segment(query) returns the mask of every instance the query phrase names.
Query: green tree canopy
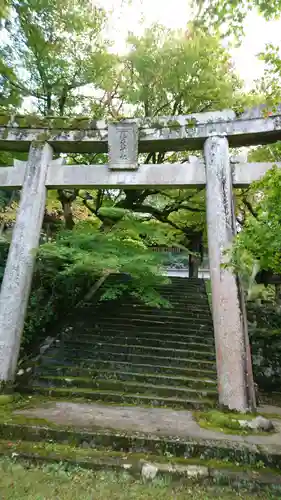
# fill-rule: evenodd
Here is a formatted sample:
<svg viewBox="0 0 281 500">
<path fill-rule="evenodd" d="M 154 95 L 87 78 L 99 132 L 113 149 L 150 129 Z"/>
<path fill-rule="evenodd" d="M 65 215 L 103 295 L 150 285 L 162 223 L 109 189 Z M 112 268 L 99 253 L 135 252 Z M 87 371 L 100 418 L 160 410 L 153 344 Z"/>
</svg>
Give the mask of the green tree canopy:
<svg viewBox="0 0 281 500">
<path fill-rule="evenodd" d="M 281 186 L 281 173 L 279 168 L 275 167 L 264 176 L 263 179 L 251 186 L 251 204 L 248 203 L 249 212 L 244 222 L 243 227 L 236 239 L 233 249 L 233 262 L 239 271 L 242 269 L 245 274 L 249 276 L 252 271 L 254 262 L 259 262 L 259 269 L 268 270 L 272 271 L 277 274 L 281 274 L 281 202 L 280 198 Z"/>
<path fill-rule="evenodd" d="M 7 36 L 1 45 L 5 91 L 17 93 L 18 99 L 28 97 L 38 114 L 75 114 L 84 113 L 92 116 L 119 119 L 125 116 L 155 117 L 162 114 L 174 116 L 181 114 L 218 110 L 225 108 L 241 109 L 247 100 L 240 80 L 234 70 L 229 52 L 222 46 L 220 38 L 198 29 L 191 29 L 187 32 L 179 30 L 170 30 L 158 25 L 148 28 L 141 37 L 130 35 L 128 39 L 128 52 L 122 57 L 111 55 L 105 34 L 106 14 L 102 9 L 93 8 L 91 2 L 85 2 L 81 8 L 76 8 L 80 2 L 65 0 L 27 0 L 12 5 L 10 17 L 14 21 L 6 28 Z M 145 189 L 147 190 L 102 190 L 87 192 L 80 190 L 61 190 L 57 193 L 49 193 L 47 210 L 45 220 L 52 238 L 52 229 L 56 232 L 64 215 L 66 228 L 72 229 L 79 220 L 89 216 L 98 221 L 101 229 L 114 227 L 116 221 L 108 208 L 131 210 L 144 225 L 149 219 L 155 223 L 155 227 L 164 227 L 170 239 L 189 248 L 192 238 L 198 239 L 198 233 L 205 234 L 205 191 L 171 189 L 166 191 Z M 158 153 L 139 156 L 140 163 L 154 163 L 173 162 L 187 162 L 189 151 L 177 153 Z M 66 160 L 70 163 L 103 163 L 107 161 L 106 155 L 72 155 Z M 85 89 L 91 88 L 90 96 L 85 97 Z M 4 105 L 8 110 L 8 100 Z"/>
<path fill-rule="evenodd" d="M 181 114 L 218 110 L 225 108 L 240 108 L 245 101 L 241 83 L 233 68 L 229 53 L 222 46 L 218 37 L 207 35 L 197 30 L 191 33 L 169 30 L 162 26 L 156 25 L 146 30 L 141 38 L 131 35 L 128 40 L 130 50 L 121 60 L 112 91 L 108 93 L 108 111 L 115 118 L 122 117 L 126 114 L 132 116 L 156 117 L 162 114 L 174 116 Z M 189 246 L 189 241 L 196 232 L 205 232 L 205 201 L 204 192 L 195 190 L 172 190 L 162 191 L 145 189 L 147 190 L 123 190 L 112 201 L 115 206 L 133 210 L 138 213 L 148 214 L 155 220 L 162 223 L 174 236 L 175 240 Z M 188 152 L 175 153 L 140 155 L 140 162 L 160 164 L 164 162 L 184 162 L 188 160 Z"/>
<path fill-rule="evenodd" d="M 194 19 L 195 25 L 204 26 L 210 31 L 218 31 L 225 35 L 233 34 L 233 32 L 237 35 L 243 34 L 243 22 L 247 14 L 254 9 L 256 9 L 268 20 L 280 17 L 281 10 L 281 1 L 279 0 L 266 1 L 262 0 L 193 0 L 192 2 L 194 13 Z"/>
<path fill-rule="evenodd" d="M 26 0 L 22 2 L 13 2 L 10 15 L 10 20 L 6 24 L 4 41 L 0 45 L 3 64 L 2 74 L 11 89 L 16 89 L 24 97 L 29 97 L 38 111 L 44 115 L 61 114 L 73 114 L 76 110 L 81 113 L 83 106 L 83 89 L 88 85 L 92 85 L 94 91 L 107 76 L 113 63 L 113 56 L 107 52 L 108 42 L 104 35 L 104 31 L 106 20 L 106 14 L 104 10 L 95 6 L 88 0 L 82 3 L 77 0 Z"/>
<path fill-rule="evenodd" d="M 222 46 L 218 37 L 208 35 L 200 31 L 187 32 L 170 30 L 159 25 L 155 25 L 145 31 L 144 35 L 140 37 L 132 35 L 128 37 L 129 52 L 123 59 L 120 69 L 119 83 L 120 93 L 126 102 L 134 106 L 133 113 L 142 116 L 171 115 L 193 113 L 234 107 L 238 97 L 237 93 L 241 90 L 241 82 L 233 69 L 230 55 Z"/>
</svg>

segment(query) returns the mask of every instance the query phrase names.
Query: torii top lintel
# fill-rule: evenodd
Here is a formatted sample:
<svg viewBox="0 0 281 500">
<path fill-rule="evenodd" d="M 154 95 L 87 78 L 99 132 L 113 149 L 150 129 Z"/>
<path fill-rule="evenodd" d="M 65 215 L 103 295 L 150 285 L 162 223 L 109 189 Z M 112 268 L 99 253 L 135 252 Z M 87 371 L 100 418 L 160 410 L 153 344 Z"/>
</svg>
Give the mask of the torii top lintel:
<svg viewBox="0 0 281 500">
<path fill-rule="evenodd" d="M 202 148 L 205 140 L 211 136 L 224 136 L 228 138 L 230 146 L 235 147 L 271 143 L 281 139 L 281 105 L 272 112 L 264 105 L 244 112 L 238 116 L 234 111 L 228 110 L 166 117 L 140 118 L 123 120 L 124 123 L 136 122 L 138 126 L 139 152 L 197 150 Z M 0 150 L 28 151 L 32 141 L 47 141 L 56 152 L 108 152 L 108 124 L 104 121 L 81 117 L 68 118 L 64 117 L 40 117 L 32 115 L 25 116 L 13 115 L 0 115 Z"/>
</svg>

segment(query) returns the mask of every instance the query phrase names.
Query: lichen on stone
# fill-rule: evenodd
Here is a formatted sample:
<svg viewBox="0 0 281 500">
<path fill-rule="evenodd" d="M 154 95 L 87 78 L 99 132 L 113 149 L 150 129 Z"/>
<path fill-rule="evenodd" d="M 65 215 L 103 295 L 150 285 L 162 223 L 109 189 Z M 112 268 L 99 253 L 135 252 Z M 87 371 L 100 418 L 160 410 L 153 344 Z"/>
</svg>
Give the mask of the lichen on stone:
<svg viewBox="0 0 281 500">
<path fill-rule="evenodd" d="M 167 126 L 168 128 L 179 129 L 181 128 L 181 125 L 179 121 L 175 120 L 168 120 L 167 122 Z"/>
<path fill-rule="evenodd" d="M 11 118 L 9 115 L 5 115 L 1 114 L 0 117 L 0 124 L 1 128 L 3 126 L 8 126 L 9 123 Z"/>
<path fill-rule="evenodd" d="M 2 134 L 2 140 L 6 140 L 8 137 L 9 133 L 8 128 L 5 128 L 5 129 Z"/>
<path fill-rule="evenodd" d="M 195 118 L 187 118 L 186 121 L 186 128 L 192 128 L 196 126 L 197 122 Z"/>
</svg>

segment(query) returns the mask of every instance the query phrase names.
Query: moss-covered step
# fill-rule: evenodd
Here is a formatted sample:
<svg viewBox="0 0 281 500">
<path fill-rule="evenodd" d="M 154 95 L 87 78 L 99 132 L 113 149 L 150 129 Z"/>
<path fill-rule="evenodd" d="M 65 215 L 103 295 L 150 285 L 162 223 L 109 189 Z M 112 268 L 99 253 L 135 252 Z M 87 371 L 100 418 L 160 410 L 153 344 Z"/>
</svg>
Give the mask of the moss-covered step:
<svg viewBox="0 0 281 500">
<path fill-rule="evenodd" d="M 196 290 L 197 291 L 204 291 L 204 282 L 202 283 L 193 283 L 188 279 L 187 278 L 186 283 L 183 283 L 179 281 L 175 281 L 173 277 L 170 283 L 168 283 L 164 285 L 157 286 L 156 289 L 160 292 L 169 290 L 172 292 L 182 291 L 185 292 Z"/>
<path fill-rule="evenodd" d="M 129 319 L 131 321 L 151 321 L 152 324 L 157 323 L 164 323 L 168 325 L 186 325 L 186 323 L 191 323 L 195 325 L 200 324 L 204 324 L 210 326 L 211 329 L 213 325 L 211 317 L 204 318 L 199 315 L 198 316 L 192 315 L 186 315 L 186 317 L 181 316 L 175 317 L 169 316 L 164 314 L 160 315 L 152 315 L 149 313 L 145 313 L 141 314 L 137 312 L 125 312 L 119 311 L 116 313 L 116 317 L 119 320 L 125 320 Z M 106 314 L 105 316 L 99 316 L 99 321 L 107 318 Z"/>
<path fill-rule="evenodd" d="M 131 381 L 159 385 L 168 385 L 172 386 L 189 387 L 194 389 L 198 388 L 203 390 L 208 388 L 213 390 L 216 389 L 217 383 L 214 378 L 203 378 L 199 369 L 196 373 L 197 377 L 179 376 L 168 374 L 163 375 L 153 372 L 137 372 L 96 369 L 92 368 L 84 368 L 64 366 L 50 366 L 41 366 L 39 372 L 41 376 L 49 376 L 72 377 L 80 377 L 84 378 L 90 377 L 90 379 Z M 153 371 L 153 366 L 149 368 Z"/>
<path fill-rule="evenodd" d="M 185 294 L 186 293 L 192 293 L 196 292 L 198 294 L 204 294 L 205 291 L 203 287 L 201 286 L 194 285 L 190 284 L 190 286 L 186 287 L 180 287 L 179 284 L 172 283 L 170 284 L 172 285 L 161 286 L 163 287 L 158 287 L 157 290 L 160 293 L 170 293 L 174 295 L 181 293 Z"/>
<path fill-rule="evenodd" d="M 187 358 L 174 357 L 172 358 L 160 356 L 144 354 L 122 353 L 111 352 L 108 350 L 95 353 L 86 352 L 82 353 L 78 348 L 76 351 L 66 349 L 60 349 L 59 353 L 55 352 L 53 359 L 57 362 L 70 362 L 77 364 L 79 361 L 87 363 L 95 361 L 112 361 L 117 363 L 121 361 L 124 361 L 132 363 L 143 364 L 141 363 L 152 365 L 155 363 L 157 365 L 162 365 L 173 367 L 179 367 L 184 368 L 193 366 L 199 369 L 215 370 L 215 361 L 203 360 L 195 358 Z M 50 359 L 50 352 L 49 357 Z"/>
<path fill-rule="evenodd" d="M 149 332 L 142 332 L 139 326 L 134 332 L 134 328 L 117 329 L 104 327 L 95 325 L 94 329 L 85 331 L 79 334 L 79 330 L 73 330 L 73 332 L 61 336 L 57 341 L 57 345 L 61 342 L 65 342 L 65 346 L 68 342 L 75 343 L 79 343 L 84 344 L 104 342 L 114 340 L 114 344 L 121 344 L 125 343 L 133 345 L 139 345 L 145 347 L 157 348 L 157 344 L 167 349 L 172 349 L 197 350 L 190 347 L 193 344 L 197 344 L 200 348 L 201 351 L 204 346 L 206 350 L 214 349 L 214 337 L 208 333 L 206 334 L 201 331 L 199 335 L 189 334 L 191 335 L 167 333 Z M 117 339 L 121 339 L 118 343 Z"/>
<path fill-rule="evenodd" d="M 104 451 L 100 452 L 96 451 L 91 452 L 84 450 L 82 453 L 75 448 L 66 446 L 54 445 L 47 447 L 48 452 L 43 446 L 37 446 L 33 443 L 21 443 L 11 449 L 8 442 L 2 441 L 0 444 L 0 455 L 11 456 L 14 460 L 16 455 L 18 460 L 23 459 L 37 464 L 44 463 L 65 463 L 78 466 L 84 468 L 97 470 L 102 469 L 120 471 L 125 471 L 135 477 L 141 476 L 141 472 L 145 464 L 149 463 L 157 472 L 157 477 L 162 476 L 174 477 L 177 481 L 180 478 L 185 481 L 192 480 L 192 484 L 203 481 L 206 485 L 206 481 L 230 485 L 231 483 L 248 485 L 252 488 L 253 484 L 261 487 L 274 485 L 276 493 L 280 491 L 277 487 L 281 485 L 281 480 L 277 469 L 269 468 L 260 469 L 253 467 L 246 467 L 242 465 L 228 464 L 222 461 L 214 460 L 207 461 L 195 459 L 180 460 L 176 458 L 171 458 L 163 460 L 162 457 L 142 454 L 128 454 Z"/>
<path fill-rule="evenodd" d="M 180 325 L 193 324 L 195 327 L 199 324 L 204 324 L 212 328 L 213 326 L 212 317 L 204 317 L 200 314 L 192 315 L 186 314 L 186 316 L 178 316 L 178 318 L 171 316 L 163 314 L 152 314 L 148 312 L 144 312 L 140 313 L 134 310 L 131 314 L 129 311 L 116 311 L 115 317 L 119 320 L 126 320 L 128 319 L 132 321 L 142 321 L 144 322 L 153 319 L 152 323 L 162 323 L 166 321 L 168 325 Z M 107 316 L 105 312 L 103 315 L 99 314 L 97 319 L 102 320 L 107 319 L 108 315 Z"/>
<path fill-rule="evenodd" d="M 185 287 L 176 287 L 172 284 L 171 286 L 167 286 L 159 288 L 157 288 L 157 291 L 162 294 L 163 293 L 167 293 L 173 295 L 171 296 L 176 296 L 182 294 L 182 295 L 191 294 L 195 294 L 199 296 L 203 296 L 205 294 L 205 290 L 201 287 L 195 286 Z"/>
<path fill-rule="evenodd" d="M 143 315 L 137 313 L 131 312 L 133 313 L 118 313 L 115 318 L 116 321 L 120 322 L 141 323 L 148 323 L 152 325 L 162 325 L 168 327 L 179 327 L 177 326 L 185 327 L 187 323 L 195 325 L 202 324 L 212 327 L 212 318 L 206 319 L 205 318 L 201 319 L 196 317 L 184 318 L 179 317 L 177 318 L 169 318 L 164 315 L 162 316 L 157 316 L 149 314 Z M 98 322 L 100 323 L 104 321 L 107 322 L 108 320 L 108 315 L 103 316 L 99 315 L 98 318 Z"/>
<path fill-rule="evenodd" d="M 170 277 L 168 283 L 159 285 L 159 288 L 163 288 L 168 287 L 174 284 L 178 284 L 176 285 L 179 286 L 190 287 L 195 285 L 199 286 L 203 286 L 204 282 L 203 278 L 195 277 L 188 278 L 176 277 Z"/>
<path fill-rule="evenodd" d="M 174 457 L 167 458 L 162 456 L 142 453 L 130 453 L 84 449 L 68 445 L 63 445 L 52 443 L 35 443 L 30 441 L 13 443 L 1 439 L 0 444 L 0 455 L 18 460 L 22 460 L 38 464 L 57 463 L 63 463 L 95 470 L 104 469 L 108 470 L 125 471 L 135 477 L 140 476 L 144 466 L 148 463 L 157 471 L 157 476 L 166 476 L 186 480 L 190 479 L 194 482 L 207 481 L 225 484 L 240 483 L 252 485 L 281 485 L 280 470 L 268 467 L 262 469 L 252 466 L 231 464 L 224 461 L 214 460 L 186 459 L 181 459 Z"/>
<path fill-rule="evenodd" d="M 179 294 L 175 295 L 166 292 L 166 293 L 159 292 L 159 295 L 167 297 L 169 302 L 174 301 L 180 300 L 179 306 L 182 311 L 184 311 L 184 303 L 187 297 L 192 298 L 198 297 L 200 299 L 196 302 L 194 301 L 190 302 L 191 307 L 190 310 L 195 307 L 196 307 L 203 311 L 203 310 L 208 311 L 209 307 L 206 300 L 208 296 L 204 291 L 204 293 L 196 292 L 192 292 L 188 294 L 179 292 Z M 134 299 L 125 298 L 125 300 L 121 301 L 118 305 L 126 307 L 129 306 L 143 308 L 150 310 L 159 310 L 157 311 L 166 310 L 171 310 L 166 307 L 157 307 L 146 305 L 143 302 L 134 300 Z M 188 310 L 185 308 L 185 312 Z"/>
<path fill-rule="evenodd" d="M 198 299 L 198 303 L 203 302 L 205 302 L 204 301 L 206 297 L 206 293 L 204 290 L 200 290 L 195 288 L 194 289 L 184 290 L 160 290 L 158 291 L 161 296 L 170 297 L 173 299 L 179 299 L 183 300 L 187 298 L 192 298 L 196 297 Z"/>
<path fill-rule="evenodd" d="M 171 310 L 170 305 L 168 308 L 163 306 L 157 307 L 146 305 L 142 302 L 127 298 L 124 297 L 124 300 L 118 302 L 113 302 L 112 305 L 117 308 L 118 307 L 132 307 L 137 309 L 141 308 L 152 311 L 158 310 L 159 311 L 173 311 L 173 307 Z M 193 310 L 198 310 L 204 312 L 208 311 L 209 307 L 208 303 L 203 299 L 203 304 L 199 302 L 200 303 L 193 302 L 188 304 L 188 310 L 192 311 Z M 179 304 L 180 311 L 185 312 L 187 311 L 187 307 L 184 307 L 184 305 Z M 106 309 L 106 304 L 102 302 L 99 304 Z M 173 296 L 170 293 L 169 297 L 173 300 Z M 193 297 L 198 294 L 197 293 L 192 293 Z M 204 297 L 207 298 L 208 294 L 204 295 Z M 176 296 L 175 300 L 178 298 Z"/>
<path fill-rule="evenodd" d="M 131 380 L 124 380 L 100 378 L 82 377 L 73 377 L 57 375 L 42 375 L 36 377 L 35 384 L 41 385 L 47 387 L 87 388 L 97 390 L 119 392 L 126 394 L 136 394 L 140 395 L 142 394 L 160 397 L 172 397 L 184 399 L 191 399 L 196 398 L 201 399 L 207 398 L 217 400 L 217 393 L 216 389 L 208 387 L 194 388 L 188 387 L 154 384 Z"/>
<path fill-rule="evenodd" d="M 203 325 L 192 327 L 188 324 L 187 324 L 185 329 L 178 330 L 166 332 L 166 330 L 162 328 L 136 326 L 132 327 L 126 327 L 111 324 L 103 325 L 98 325 L 97 323 L 93 323 L 93 325 L 84 329 L 81 333 L 78 329 L 77 332 L 82 337 L 85 332 L 85 335 L 98 334 L 103 335 L 107 333 L 109 334 L 131 336 L 154 338 L 175 341 L 187 341 L 192 340 L 196 341 L 210 342 L 214 343 L 214 337 L 213 330 Z M 75 337 L 75 328 L 72 336 Z"/>
<path fill-rule="evenodd" d="M 206 297 L 206 292 L 202 290 L 199 290 L 195 288 L 196 289 L 182 290 L 170 290 L 162 289 L 164 290 L 159 290 L 159 293 L 163 296 L 167 297 L 171 297 L 173 299 L 178 299 L 183 300 L 189 298 L 196 298 L 198 303 L 205 303 Z"/>
<path fill-rule="evenodd" d="M 134 354 L 138 355 L 139 354 L 151 356 L 158 355 L 165 358 L 194 358 L 198 360 L 206 360 L 215 361 L 215 355 L 214 351 L 210 349 L 205 351 L 201 350 L 181 349 L 175 349 L 160 347 L 155 347 L 148 345 L 133 344 L 128 342 L 127 343 L 125 337 L 122 343 L 118 344 L 114 342 L 109 343 L 105 342 L 91 343 L 73 343 L 70 341 L 66 342 L 63 348 L 63 352 L 73 352 L 75 355 L 77 351 L 84 354 L 90 353 L 94 355 L 101 353 L 117 354 L 121 353 Z"/>
<path fill-rule="evenodd" d="M 204 286 L 204 280 L 201 278 L 189 278 L 171 277 L 169 283 L 158 285 L 157 288 L 160 289 L 170 288 L 176 285 L 178 289 L 179 288 L 191 288 L 195 286 L 201 288 Z"/>
<path fill-rule="evenodd" d="M 188 302 L 188 304 L 185 303 L 182 305 L 177 302 L 175 305 L 171 305 L 171 301 L 169 304 L 169 307 L 160 307 L 154 308 L 156 307 L 145 306 L 144 304 L 125 301 L 123 302 L 113 303 L 112 306 L 117 312 L 121 308 L 128 310 L 132 308 L 137 311 L 143 311 L 147 312 L 148 311 L 152 313 L 152 314 L 157 313 L 165 312 L 170 313 L 175 313 L 176 310 L 181 314 L 185 314 L 188 312 L 197 314 L 198 313 L 206 314 L 210 314 L 209 304 L 205 304 L 204 306 L 193 303 Z M 100 305 L 100 310 L 105 311 L 108 307 L 101 302 Z M 89 310 L 89 305 L 87 307 Z"/>
<path fill-rule="evenodd" d="M 132 344 L 147 347 L 147 346 L 154 347 L 163 347 L 164 349 L 187 350 L 189 349 L 193 351 L 206 351 L 210 350 L 214 352 L 214 346 L 212 342 L 206 343 L 203 338 L 200 342 L 196 342 L 191 339 L 183 341 L 176 341 L 160 338 L 157 339 L 153 338 L 135 336 L 132 331 L 132 335 L 127 335 L 117 336 L 113 334 L 96 335 L 84 334 L 79 337 L 69 337 L 67 340 L 68 345 L 76 346 L 77 345 L 92 346 L 100 343 L 108 345 L 107 344 L 115 343 L 120 345 L 125 342 L 125 344 Z"/>
<path fill-rule="evenodd" d="M 45 354 L 38 368 L 38 373 L 51 372 L 58 369 L 64 375 L 67 373 L 71 375 L 77 375 L 86 376 L 93 371 L 94 373 L 109 372 L 133 372 L 142 375 L 143 373 L 152 372 L 168 378 L 175 376 L 182 377 L 200 377 L 198 378 L 204 377 L 210 379 L 216 380 L 216 372 L 215 367 L 211 370 L 201 368 L 196 366 L 190 367 L 187 366 L 182 368 L 178 366 L 174 367 L 163 365 L 141 363 L 141 364 L 120 361 L 118 362 L 113 361 L 91 360 L 81 360 L 81 364 L 77 364 L 73 361 L 67 364 L 66 362 L 59 364 L 56 358 L 46 356 Z"/>
<path fill-rule="evenodd" d="M 160 396 L 156 393 L 140 394 L 133 394 L 109 390 L 93 389 L 78 387 L 45 387 L 34 383 L 31 388 L 26 386 L 25 390 L 28 392 L 32 391 L 36 394 L 41 394 L 45 396 L 50 395 L 48 396 L 71 399 L 80 398 L 85 400 L 111 403 L 126 404 L 130 404 L 139 406 L 146 405 L 153 407 L 164 407 L 190 409 L 202 409 L 208 407 L 214 407 L 216 400 L 205 397 L 200 398 L 197 394 L 192 398 L 168 397 Z M 24 392 L 24 387 L 20 388 Z"/>
<path fill-rule="evenodd" d="M 222 460 L 229 464 L 233 463 L 253 467 L 258 464 L 264 467 L 272 467 L 281 470 L 281 446 L 258 446 L 253 444 L 211 439 L 188 439 L 150 435 L 138 433 L 96 429 L 89 430 L 73 428 L 63 428 L 50 424 L 6 424 L 0 423 L 0 439 L 4 440 L 9 443 L 8 448 L 12 451 L 14 447 L 30 441 L 37 446 L 46 445 L 46 453 L 48 449 L 47 443 L 66 446 L 79 447 L 89 452 L 103 450 L 110 452 L 139 453 L 149 456 L 154 455 L 161 457 L 177 457 L 183 460 L 201 459 L 200 461 Z"/>
<path fill-rule="evenodd" d="M 167 310 L 173 311 L 177 310 L 185 312 L 189 311 L 192 312 L 195 310 L 199 312 L 206 312 L 210 311 L 209 303 L 206 302 L 205 299 L 200 301 L 193 297 L 179 298 L 175 298 L 161 295 L 162 298 L 168 301 L 168 306 Z"/>
<path fill-rule="evenodd" d="M 195 317 L 201 316 L 202 318 L 207 320 L 212 319 L 209 309 L 204 307 L 197 310 L 193 310 L 186 307 L 181 309 L 177 303 L 177 307 L 172 307 L 171 305 L 167 308 L 160 308 L 155 311 L 149 308 L 149 307 L 138 309 L 132 305 L 132 306 L 119 305 L 121 306 L 119 308 L 112 306 L 115 310 L 114 309 L 114 313 L 118 315 L 120 313 L 124 314 L 129 313 L 129 315 L 134 314 L 139 316 L 144 315 L 157 318 L 161 318 L 163 316 L 171 319 L 172 320 L 177 319 L 177 317 L 182 317 L 184 321 L 187 317 L 191 319 Z M 107 312 L 106 308 L 99 308 L 98 313 L 105 316 Z"/>
<path fill-rule="evenodd" d="M 188 307 L 189 304 L 207 308 L 209 305 L 208 300 L 206 295 L 198 295 L 196 292 L 187 294 L 180 293 L 176 295 L 168 293 L 169 292 L 161 292 L 161 296 L 166 299 L 172 304 L 179 305 L 180 307 L 184 307 L 184 306 Z"/>
<path fill-rule="evenodd" d="M 128 314 L 136 316 L 137 315 L 141 317 L 149 315 L 152 315 L 158 318 L 166 318 L 170 320 L 183 320 L 195 318 L 203 319 L 209 321 L 211 321 L 210 311 L 206 310 L 189 310 L 189 308 L 184 308 L 186 309 L 181 311 L 177 308 L 176 312 L 173 308 L 169 309 L 159 308 L 161 309 L 150 309 L 146 307 L 130 307 L 123 305 L 118 308 L 118 315 L 124 315 Z"/>
<path fill-rule="evenodd" d="M 154 358 L 155 356 L 169 359 L 169 364 L 173 362 L 173 358 L 189 360 L 194 359 L 200 364 L 207 362 L 205 361 L 215 362 L 215 356 L 213 352 L 206 353 L 205 351 L 175 350 L 160 348 L 155 348 L 143 346 L 136 346 L 125 344 L 125 340 L 123 345 L 108 344 L 104 343 L 94 344 L 92 346 L 83 344 L 79 345 L 75 344 L 75 346 L 67 343 L 61 347 L 61 356 L 75 356 L 91 357 L 95 359 L 105 359 L 108 355 L 108 359 L 112 359 L 115 355 L 120 356 L 138 356 L 150 358 Z"/>
<path fill-rule="evenodd" d="M 124 331 L 133 329 L 136 331 L 140 330 L 150 332 L 156 332 L 158 333 L 162 331 L 167 333 L 168 332 L 177 334 L 182 333 L 187 333 L 195 330 L 203 332 L 203 330 L 206 334 L 211 335 L 213 330 L 212 326 L 207 325 L 203 322 L 194 322 L 188 321 L 184 324 L 167 324 L 164 322 L 151 321 L 147 320 L 146 321 L 140 320 L 131 320 L 128 318 L 127 320 L 116 317 L 114 319 L 114 327 L 115 327 Z M 113 322 L 109 317 L 102 319 L 98 317 L 93 325 L 96 330 L 103 328 L 109 328 L 113 326 Z"/>
</svg>

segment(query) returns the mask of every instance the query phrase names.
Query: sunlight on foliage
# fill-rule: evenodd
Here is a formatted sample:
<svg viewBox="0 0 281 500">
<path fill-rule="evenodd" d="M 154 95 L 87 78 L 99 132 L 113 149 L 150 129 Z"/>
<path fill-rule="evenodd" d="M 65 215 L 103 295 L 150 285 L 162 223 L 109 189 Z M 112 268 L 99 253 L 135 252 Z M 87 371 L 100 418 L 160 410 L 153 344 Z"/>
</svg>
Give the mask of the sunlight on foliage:
<svg viewBox="0 0 281 500">
<path fill-rule="evenodd" d="M 280 229 L 281 221 L 281 199 L 280 195 L 281 189 L 281 170 L 274 166 L 260 181 L 252 185 L 251 188 L 255 193 L 256 197 L 255 210 L 255 215 L 250 215 L 247 219 L 245 225 L 237 237 L 233 249 L 232 263 L 242 274 L 246 280 L 250 278 L 255 261 L 259 263 L 259 269 L 270 270 L 277 274 L 281 273 L 281 233 Z"/>
</svg>

